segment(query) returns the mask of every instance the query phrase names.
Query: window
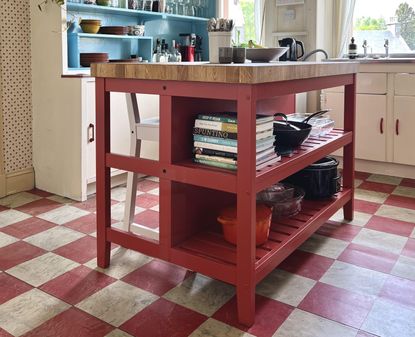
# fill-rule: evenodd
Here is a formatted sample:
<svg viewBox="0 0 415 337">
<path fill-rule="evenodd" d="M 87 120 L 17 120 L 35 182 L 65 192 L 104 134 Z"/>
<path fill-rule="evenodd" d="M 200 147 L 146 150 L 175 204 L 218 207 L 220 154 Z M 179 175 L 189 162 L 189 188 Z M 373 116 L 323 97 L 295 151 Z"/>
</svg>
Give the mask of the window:
<svg viewBox="0 0 415 337">
<path fill-rule="evenodd" d="M 354 9 L 353 35 L 356 41 L 359 53 L 363 53 L 363 41 L 366 40 L 368 45 L 367 53 L 381 54 L 385 53 L 384 43 L 387 38 L 389 41 L 389 53 L 415 53 L 415 0 L 356 0 L 355 11 Z"/>
<path fill-rule="evenodd" d="M 227 3 L 228 9 L 227 13 L 228 13 L 229 18 L 233 19 L 235 23 L 234 36 L 234 42 L 238 44 L 236 32 L 239 32 L 240 36 L 239 40 L 239 44 L 246 43 L 250 40 L 257 41 L 259 40 L 257 30 L 256 17 L 257 17 L 256 13 L 259 9 L 258 4 L 255 4 L 256 0 L 228 0 Z"/>
</svg>

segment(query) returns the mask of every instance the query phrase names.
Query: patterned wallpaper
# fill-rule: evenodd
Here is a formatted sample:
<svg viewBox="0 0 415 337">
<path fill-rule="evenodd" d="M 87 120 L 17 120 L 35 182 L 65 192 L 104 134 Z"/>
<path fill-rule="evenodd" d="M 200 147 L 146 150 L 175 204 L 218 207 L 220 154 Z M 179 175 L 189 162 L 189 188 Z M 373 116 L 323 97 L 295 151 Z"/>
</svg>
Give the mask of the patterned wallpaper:
<svg viewBox="0 0 415 337">
<path fill-rule="evenodd" d="M 0 0 L 0 48 L 1 94 L 0 102 L 3 113 L 3 128 L 5 155 L 5 165 L 6 173 L 10 173 L 32 167 L 32 115 L 31 94 L 30 27 L 30 1 L 36 0 L 17 0 L 19 1 Z"/>
</svg>

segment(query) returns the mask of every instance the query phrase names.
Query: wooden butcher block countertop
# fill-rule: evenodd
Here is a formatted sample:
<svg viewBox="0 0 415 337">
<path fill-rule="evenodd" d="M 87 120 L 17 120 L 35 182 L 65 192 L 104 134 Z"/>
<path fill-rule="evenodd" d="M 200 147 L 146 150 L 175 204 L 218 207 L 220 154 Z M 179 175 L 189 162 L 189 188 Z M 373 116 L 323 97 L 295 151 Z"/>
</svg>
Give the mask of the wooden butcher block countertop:
<svg viewBox="0 0 415 337">
<path fill-rule="evenodd" d="M 202 63 L 140 63 L 136 64 L 126 63 L 103 63 L 91 65 L 91 76 L 98 77 L 128 79 L 182 81 L 249 84 L 253 84 L 311 78 L 340 75 L 356 73 L 358 70 L 358 63 L 350 62 L 330 62 L 326 63 L 320 62 L 286 62 L 264 63 L 226 64 L 212 64 L 200 62 Z"/>
</svg>

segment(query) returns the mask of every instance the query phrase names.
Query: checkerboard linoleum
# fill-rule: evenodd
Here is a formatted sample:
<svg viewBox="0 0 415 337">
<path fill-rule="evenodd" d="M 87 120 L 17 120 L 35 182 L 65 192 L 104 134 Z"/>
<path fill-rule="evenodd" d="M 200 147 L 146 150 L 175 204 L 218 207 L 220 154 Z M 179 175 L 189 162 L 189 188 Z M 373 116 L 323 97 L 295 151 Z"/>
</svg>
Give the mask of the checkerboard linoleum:
<svg viewBox="0 0 415 337">
<path fill-rule="evenodd" d="M 346 223 L 339 212 L 257 286 L 256 313 L 256 324 L 248 329 L 237 323 L 234 287 L 168 263 L 113 245 L 111 267 L 104 271 L 96 267 L 95 198 L 82 203 L 72 202 L 39 190 L 35 190 L 0 199 L 0 336 L 72 337 L 77 336 L 143 336 L 147 337 L 200 336 L 228 337 L 239 336 L 319 337 L 364 336 L 406 337 L 415 336 L 415 180 L 356 173 L 356 213 L 353 222 Z M 158 231 L 158 181 L 150 177 L 140 182 L 134 222 L 154 233 Z M 123 215 L 125 187 L 118 187 L 112 190 L 112 211 L 113 225 L 118 227 Z"/>
</svg>

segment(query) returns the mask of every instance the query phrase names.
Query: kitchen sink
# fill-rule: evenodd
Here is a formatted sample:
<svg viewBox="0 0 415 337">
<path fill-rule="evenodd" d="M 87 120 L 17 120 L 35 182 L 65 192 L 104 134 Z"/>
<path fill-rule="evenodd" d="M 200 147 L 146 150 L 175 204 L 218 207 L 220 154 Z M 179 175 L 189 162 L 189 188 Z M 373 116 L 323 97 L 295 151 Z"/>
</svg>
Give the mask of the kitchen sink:
<svg viewBox="0 0 415 337">
<path fill-rule="evenodd" d="M 369 55 L 367 58 L 362 55 L 355 59 L 350 59 L 346 57 L 342 58 L 330 58 L 321 61 L 326 62 L 348 62 L 371 63 L 415 63 L 415 54 L 393 54 L 386 58 L 386 57 L 379 55 Z"/>
</svg>

